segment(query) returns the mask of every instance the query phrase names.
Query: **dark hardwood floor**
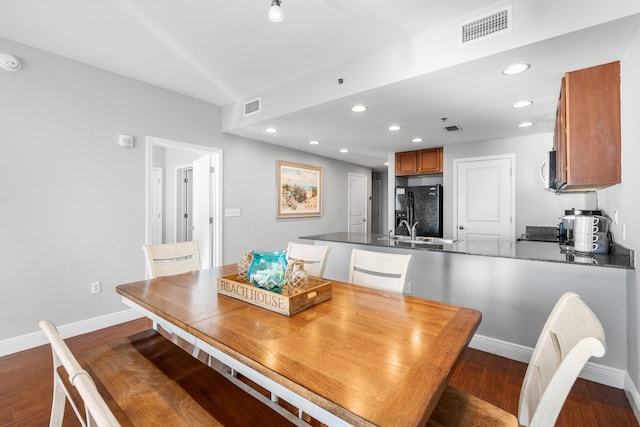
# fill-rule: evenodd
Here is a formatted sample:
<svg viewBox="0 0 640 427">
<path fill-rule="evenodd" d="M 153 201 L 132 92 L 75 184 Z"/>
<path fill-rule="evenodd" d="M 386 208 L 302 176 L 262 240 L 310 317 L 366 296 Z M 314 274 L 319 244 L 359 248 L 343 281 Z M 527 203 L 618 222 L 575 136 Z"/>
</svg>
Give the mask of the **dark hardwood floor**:
<svg viewBox="0 0 640 427">
<path fill-rule="evenodd" d="M 44 426 L 48 425 L 52 391 L 52 358 L 48 345 L 0 358 L 0 426 L 15 427 Z M 525 364 L 468 348 L 449 383 L 454 386 L 463 389 L 516 415 L 521 382 L 526 368 Z M 562 411 L 556 426 L 560 427 L 623 426 L 639 426 L 623 390 L 610 387 L 579 379 L 574 386 Z M 144 318 L 69 339 L 67 343 L 76 355 L 91 348 L 151 327 L 150 322 Z M 79 426 L 76 419 L 67 406 L 64 426 Z"/>
<path fill-rule="evenodd" d="M 0 358 L 0 426 L 7 427 L 37 427 L 48 426 L 52 399 L 53 375 L 52 353 L 49 344 L 32 349 L 6 356 Z M 98 346 L 114 341 L 119 338 L 128 336 L 151 327 L 150 320 L 143 318 L 65 340 L 74 354 L 80 354 Z M 81 426 L 67 402 L 63 426 Z"/>
</svg>

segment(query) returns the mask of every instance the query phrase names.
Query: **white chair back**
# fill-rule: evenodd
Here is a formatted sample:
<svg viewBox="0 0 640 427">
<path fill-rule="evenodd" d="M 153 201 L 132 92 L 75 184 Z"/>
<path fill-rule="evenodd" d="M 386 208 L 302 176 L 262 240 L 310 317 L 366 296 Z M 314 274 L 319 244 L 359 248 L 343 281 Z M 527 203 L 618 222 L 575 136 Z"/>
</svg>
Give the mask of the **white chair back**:
<svg viewBox="0 0 640 427">
<path fill-rule="evenodd" d="M 559 299 L 544 326 L 538 340 L 524 378 L 519 402 L 518 421 L 523 426 L 538 427 L 554 425 L 569 392 L 578 376 L 591 356 L 602 357 L 606 350 L 605 336 L 603 328 L 597 317 L 577 294 L 568 292 Z"/>
<path fill-rule="evenodd" d="M 321 246 L 289 242 L 287 248 L 287 260 L 290 261 L 293 259 L 302 260 L 304 263 L 304 268 L 307 272 L 309 276 L 319 277 L 323 277 L 329 252 L 330 252 L 331 246 Z"/>
<path fill-rule="evenodd" d="M 200 261 L 199 246 L 197 241 L 190 241 L 176 243 L 156 245 L 146 245 L 142 247 L 145 254 L 147 263 L 147 268 L 150 278 L 162 277 L 200 270 L 201 266 Z"/>
<path fill-rule="evenodd" d="M 54 403 L 51 418 L 51 425 L 62 425 L 64 413 L 65 387 L 63 382 L 59 375 L 58 367 L 63 366 L 69 377 L 69 381 L 77 390 L 84 403 L 86 413 L 82 415 L 71 398 L 69 400 L 79 420 L 87 420 L 88 425 L 115 427 L 121 426 L 99 393 L 93 381 L 89 375 L 79 364 L 53 324 L 48 321 L 43 320 L 39 322 L 39 326 L 47 337 L 51 344 L 54 364 Z"/>
<path fill-rule="evenodd" d="M 373 288 L 397 292 L 403 292 L 405 282 L 409 264 L 413 255 L 407 254 L 396 254 L 375 252 L 356 249 L 352 250 L 349 272 L 349 282 L 355 284 L 361 285 Z"/>
</svg>

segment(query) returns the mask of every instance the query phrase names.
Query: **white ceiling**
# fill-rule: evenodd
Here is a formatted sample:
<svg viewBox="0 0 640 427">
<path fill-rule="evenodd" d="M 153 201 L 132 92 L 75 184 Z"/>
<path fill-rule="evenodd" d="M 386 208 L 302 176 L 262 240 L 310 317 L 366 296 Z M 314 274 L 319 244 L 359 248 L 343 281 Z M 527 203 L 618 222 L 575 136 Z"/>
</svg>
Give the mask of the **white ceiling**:
<svg viewBox="0 0 640 427">
<path fill-rule="evenodd" d="M 225 107 L 228 117 L 248 99 L 260 96 L 265 106 L 281 103 L 274 113 L 245 120 L 227 119 L 225 128 L 228 132 L 380 169 L 388 152 L 552 131 L 560 79 L 564 72 L 622 58 L 640 25 L 640 7 L 621 0 L 610 0 L 604 13 L 599 1 L 565 0 L 583 11 L 570 18 L 552 16 L 559 3 L 548 0 L 483 1 L 479 0 L 282 0 L 285 21 L 273 24 L 266 17 L 271 0 L 1 0 L 0 5 L 0 36 Z M 412 65 L 416 54 L 453 43 L 439 37 L 428 38 L 429 31 L 507 4 L 514 4 L 514 30 L 498 42 L 486 41 L 467 49 L 467 58 L 445 61 L 424 73 L 386 72 L 389 47 L 399 46 L 408 57 L 391 56 Z M 295 85 L 329 75 L 345 78 L 344 92 L 318 88 L 303 100 L 296 98 Z M 500 74 L 502 67 L 516 61 L 528 61 L 533 67 L 521 76 L 505 77 Z M 356 117 L 348 108 L 355 102 L 367 103 L 369 111 Z M 533 106 L 516 112 L 509 105 L 520 99 L 534 100 Z M 446 133 L 441 118 L 448 117 L 447 125 L 459 125 L 463 131 Z M 392 122 L 400 123 L 404 129 L 392 135 L 385 128 Z M 520 129 L 515 125 L 524 119 L 537 123 L 532 128 Z M 274 136 L 263 133 L 266 125 L 277 126 L 281 131 Z M 532 28 L 532 23 L 544 28 L 526 33 L 518 28 Z M 416 135 L 425 140 L 420 145 L 409 141 Z M 320 146 L 309 146 L 310 139 L 320 140 Z M 348 155 L 337 153 L 340 148 L 349 148 Z M 536 7 L 550 10 L 534 13 Z"/>
</svg>

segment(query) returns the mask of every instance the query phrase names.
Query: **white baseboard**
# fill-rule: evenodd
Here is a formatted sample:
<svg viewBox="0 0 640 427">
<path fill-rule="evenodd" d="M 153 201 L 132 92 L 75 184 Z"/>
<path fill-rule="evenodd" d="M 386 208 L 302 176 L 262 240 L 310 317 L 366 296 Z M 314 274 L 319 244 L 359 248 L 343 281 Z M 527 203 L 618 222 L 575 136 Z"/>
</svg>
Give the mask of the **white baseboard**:
<svg viewBox="0 0 640 427">
<path fill-rule="evenodd" d="M 472 339 L 469 346 L 472 348 L 521 362 L 528 363 L 533 352 L 533 348 L 520 345 L 476 334 Z M 581 372 L 580 377 L 594 382 L 621 389 L 626 389 L 626 379 L 628 376 L 627 372 L 620 369 L 609 367 L 592 362 L 588 362 Z"/>
<path fill-rule="evenodd" d="M 130 309 L 122 311 L 92 318 L 64 325 L 56 325 L 62 337 L 67 338 L 79 335 L 140 318 L 143 315 L 134 309 Z M 0 357 L 47 344 L 48 342 L 43 332 L 39 331 L 7 339 L 0 341 Z"/>
<path fill-rule="evenodd" d="M 470 342 L 469 347 L 489 353 L 525 363 L 528 363 L 533 352 L 532 348 L 504 341 L 497 339 L 475 334 Z"/>
<path fill-rule="evenodd" d="M 628 374 L 625 377 L 625 391 L 629 402 L 636 418 L 640 423 L 640 394 L 637 389 L 635 385 L 631 379 Z"/>
<path fill-rule="evenodd" d="M 636 418 L 640 423 L 640 394 L 632 380 L 627 372 L 619 369 L 605 366 L 589 361 L 582 371 L 579 377 L 598 383 L 625 390 L 625 393 Z M 528 363 L 533 352 L 533 348 L 528 347 L 476 334 L 472 339 L 469 345 L 472 348 L 521 362 Z"/>
</svg>

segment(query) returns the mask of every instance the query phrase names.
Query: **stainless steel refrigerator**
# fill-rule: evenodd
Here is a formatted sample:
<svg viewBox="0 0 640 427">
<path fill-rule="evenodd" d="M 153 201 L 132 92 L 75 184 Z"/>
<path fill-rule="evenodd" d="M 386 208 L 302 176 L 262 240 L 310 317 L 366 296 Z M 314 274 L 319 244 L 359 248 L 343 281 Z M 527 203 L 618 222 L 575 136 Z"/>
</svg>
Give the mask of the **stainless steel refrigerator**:
<svg viewBox="0 0 640 427">
<path fill-rule="evenodd" d="M 442 218 L 442 184 L 436 184 L 437 185 L 421 186 L 396 187 L 395 209 L 396 211 L 396 235 L 410 235 L 406 227 L 399 223 L 404 219 L 411 225 L 417 222 L 416 229 L 416 236 L 443 237 Z"/>
</svg>

